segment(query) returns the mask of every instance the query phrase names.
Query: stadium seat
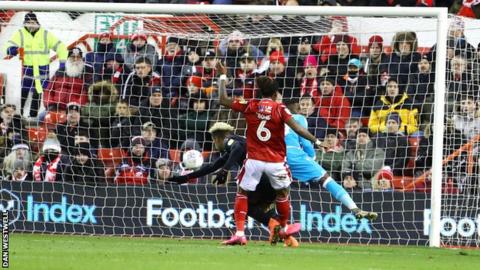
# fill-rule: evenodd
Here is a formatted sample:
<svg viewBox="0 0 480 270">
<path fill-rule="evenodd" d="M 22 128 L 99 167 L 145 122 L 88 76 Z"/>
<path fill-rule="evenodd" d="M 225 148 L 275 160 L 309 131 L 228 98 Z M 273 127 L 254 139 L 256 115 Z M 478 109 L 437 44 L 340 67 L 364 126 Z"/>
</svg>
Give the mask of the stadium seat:
<svg viewBox="0 0 480 270">
<path fill-rule="evenodd" d="M 124 151 L 120 148 L 101 148 L 99 149 L 98 150 L 98 159 L 103 162 L 105 167 L 114 167 L 121 163 L 121 162 L 125 155 Z"/>
<path fill-rule="evenodd" d="M 49 111 L 45 116 L 44 123 L 47 129 L 50 130 L 55 130 L 56 127 L 58 123 L 62 124 L 66 122 L 67 121 L 66 116 L 66 112 L 64 111 Z"/>
<path fill-rule="evenodd" d="M 169 152 L 170 160 L 171 160 L 177 163 L 180 163 L 181 159 L 181 150 L 179 149 L 170 149 Z M 204 151 L 203 150 L 202 155 L 205 161 L 208 158 L 211 152 L 212 151 Z"/>
<path fill-rule="evenodd" d="M 46 127 L 40 126 L 42 127 L 30 128 L 28 130 L 28 136 L 30 144 L 31 151 L 35 153 L 38 153 L 41 149 L 41 147 L 47 136 L 48 131 Z"/>
</svg>

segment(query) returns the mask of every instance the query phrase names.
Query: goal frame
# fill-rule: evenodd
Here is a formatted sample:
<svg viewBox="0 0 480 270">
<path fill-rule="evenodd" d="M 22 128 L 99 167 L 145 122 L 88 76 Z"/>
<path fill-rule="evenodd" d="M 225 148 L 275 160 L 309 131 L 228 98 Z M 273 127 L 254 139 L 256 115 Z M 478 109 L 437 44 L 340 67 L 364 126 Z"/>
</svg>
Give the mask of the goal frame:
<svg viewBox="0 0 480 270">
<path fill-rule="evenodd" d="M 26 10 L 39 11 L 57 11 L 66 12 L 70 11 L 85 12 L 117 12 L 151 14 L 214 14 L 237 15 L 292 15 L 315 16 L 329 16 L 333 15 L 350 16 L 419 17 L 431 17 L 437 19 L 436 30 L 437 34 L 436 61 L 435 71 L 436 75 L 435 85 L 434 114 L 438 116 L 444 116 L 445 94 L 446 49 L 448 24 L 448 8 L 388 7 L 346 7 L 337 6 L 333 7 L 315 6 L 259 6 L 237 5 L 197 5 L 175 4 L 141 4 L 119 3 L 61 2 L 34 2 L 0 1 L 0 9 L 22 11 Z M 431 196 L 431 217 L 429 243 L 430 247 L 440 247 L 440 234 L 442 169 L 443 149 L 444 117 L 435 117 L 433 125 L 432 187 Z"/>
</svg>

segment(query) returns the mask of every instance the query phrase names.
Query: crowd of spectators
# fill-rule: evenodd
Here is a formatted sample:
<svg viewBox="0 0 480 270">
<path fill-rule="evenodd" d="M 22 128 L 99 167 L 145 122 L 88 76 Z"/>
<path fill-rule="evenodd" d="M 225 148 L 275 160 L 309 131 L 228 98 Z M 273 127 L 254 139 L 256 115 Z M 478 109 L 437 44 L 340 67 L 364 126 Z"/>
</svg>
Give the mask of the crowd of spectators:
<svg viewBox="0 0 480 270">
<path fill-rule="evenodd" d="M 307 118 L 310 132 L 325 142 L 323 148 L 317 151 L 317 161 L 348 189 L 392 189 L 388 183 L 395 177 L 420 176 L 431 167 L 431 125 L 433 121 L 433 98 L 435 46 L 422 55 L 419 51 L 416 32 L 397 32 L 390 45 L 392 52 L 387 54 L 382 36 L 372 34 L 364 52 L 357 49 L 359 45 L 354 35 L 340 34 L 330 36 L 296 35 L 277 37 L 248 38 L 238 29 L 225 36 L 218 44 L 210 41 L 168 37 L 163 53 L 149 42 L 149 36 L 143 33 L 132 34 L 124 51 L 118 50 L 114 39 L 107 33 L 100 35 L 92 52 L 85 52 L 79 47 L 70 48 L 65 64 L 50 78 L 43 94 L 44 111 L 38 117 L 41 126 L 51 114 L 65 114 L 65 119 L 48 126 L 48 135 L 41 148 L 33 152 L 23 116 L 15 114 L 15 105 L 6 104 L 1 107 L 0 159 L 5 179 L 44 181 L 64 181 L 91 184 L 144 184 L 162 181 L 179 170 L 171 150 L 180 149 L 180 154 L 187 150 L 196 149 L 208 153 L 214 151 L 208 128 L 217 121 L 229 122 L 240 136 L 245 134 L 245 122 L 241 115 L 219 107 L 216 96 L 217 62 L 223 62 L 228 70 L 228 94 L 238 99 L 260 98 L 255 88 L 255 78 L 264 74 L 279 82 L 282 99 L 299 99 L 300 113 Z M 447 66 L 447 149 L 451 152 L 479 134 L 480 123 L 478 111 L 479 71 L 480 49 L 469 44 L 464 34 L 462 19 L 454 19 L 450 27 Z M 122 149 L 122 160 L 109 169 L 99 156 L 99 149 Z M 416 138 L 418 151 L 412 151 L 411 138 Z"/>
</svg>

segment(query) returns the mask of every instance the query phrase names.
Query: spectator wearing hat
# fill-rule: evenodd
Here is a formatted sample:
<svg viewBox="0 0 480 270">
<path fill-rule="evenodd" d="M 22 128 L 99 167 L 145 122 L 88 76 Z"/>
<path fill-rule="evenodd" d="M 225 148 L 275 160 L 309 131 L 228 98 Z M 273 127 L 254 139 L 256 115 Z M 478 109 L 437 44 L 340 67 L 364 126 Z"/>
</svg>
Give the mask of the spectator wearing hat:
<svg viewBox="0 0 480 270">
<path fill-rule="evenodd" d="M 318 93 L 319 88 L 317 76 L 318 72 L 318 64 L 317 57 L 313 55 L 308 55 L 303 62 L 304 71 L 304 75 L 301 82 L 300 87 L 300 96 L 303 96 L 307 94 L 311 96 L 315 99 L 319 96 L 319 91 Z"/>
<path fill-rule="evenodd" d="M 270 55 L 269 67 L 266 73 L 266 75 L 276 80 L 279 85 L 279 89 L 282 89 L 282 93 L 279 93 L 285 98 L 289 98 L 293 97 L 299 93 L 294 93 L 293 89 L 295 84 L 294 83 L 295 78 L 287 74 L 287 69 L 285 57 L 282 53 L 278 51 L 273 51 Z"/>
<path fill-rule="evenodd" d="M 394 175 L 399 176 L 404 175 L 404 170 L 407 164 L 409 157 L 409 146 L 408 139 L 404 133 L 400 130 L 401 124 L 401 120 L 400 115 L 396 112 L 392 112 L 388 114 L 386 124 L 386 130 L 378 135 L 376 141 L 377 146 L 385 151 L 386 155 L 384 164 L 390 167 Z"/>
<path fill-rule="evenodd" d="M 305 62 L 306 58 L 310 55 L 314 55 L 314 52 L 312 48 L 312 44 L 314 44 L 314 36 L 302 36 L 300 37 L 292 37 L 294 45 L 291 46 L 290 57 L 288 58 L 287 69 L 287 74 L 295 78 L 295 82 L 301 82 L 305 74 L 304 72 Z M 309 59 L 310 64 L 313 62 Z"/>
<path fill-rule="evenodd" d="M 355 189 L 362 189 L 367 190 L 372 188 L 372 180 L 375 176 L 384 166 L 385 152 L 381 149 L 375 147 L 373 142 L 370 137 L 368 128 L 362 127 L 357 131 L 356 145 L 355 149 L 352 149 L 347 152 L 343 160 L 342 165 L 343 186 L 346 188 Z"/>
<path fill-rule="evenodd" d="M 149 182 L 159 181 L 157 182 L 163 183 L 167 181 L 172 175 L 173 170 L 172 163 L 169 159 L 165 158 L 160 158 L 156 161 L 155 166 L 156 170 L 154 175 L 155 177 Z"/>
<path fill-rule="evenodd" d="M 33 169 L 33 180 L 39 182 L 39 181 L 46 182 L 61 182 L 63 179 L 63 173 L 65 164 L 68 164 L 68 158 L 61 154 L 62 150 L 60 144 L 55 135 L 56 134 L 51 133 L 44 142 L 42 148 L 42 152 L 40 156 L 34 164 Z"/>
<path fill-rule="evenodd" d="M 351 58 L 347 65 L 347 73 L 340 77 L 338 81 L 339 86 L 342 88 L 344 94 L 349 100 L 352 107 L 351 116 L 356 118 L 365 117 L 369 117 L 371 109 L 374 103 L 375 94 L 375 88 L 373 88 L 368 84 L 367 79 L 362 69 L 363 65 L 361 61 L 356 58 Z"/>
<path fill-rule="evenodd" d="M 266 51 L 264 58 L 261 61 L 261 65 L 259 68 L 262 72 L 268 69 L 269 65 L 269 59 L 271 54 L 275 51 L 277 51 L 285 56 L 288 55 L 284 48 L 283 44 L 281 39 L 273 37 L 268 40 Z"/>
<path fill-rule="evenodd" d="M 217 55 L 215 51 L 210 49 L 211 50 L 206 50 L 202 61 L 201 62 L 201 66 L 197 67 L 196 69 L 196 73 L 193 74 L 193 76 L 197 76 L 201 77 L 202 81 L 202 86 L 206 88 L 212 86 L 217 75 L 217 69 L 216 71 L 217 62 L 220 61 L 217 57 Z M 190 77 L 186 78 L 185 79 L 185 85 L 187 84 Z"/>
<path fill-rule="evenodd" d="M 119 53 L 111 52 L 105 54 L 103 64 L 99 72 L 95 74 L 94 81 L 96 82 L 103 81 L 107 81 L 113 83 L 117 89 L 121 89 L 131 71 L 124 63 L 123 56 Z"/>
<path fill-rule="evenodd" d="M 144 185 L 148 184 L 150 172 L 152 168 L 152 161 L 148 155 L 145 149 L 145 140 L 140 136 L 136 136 L 131 138 L 130 148 L 127 155 L 117 169 L 116 178 L 115 176 L 114 183 L 122 185 L 122 184 L 131 185 Z"/>
<path fill-rule="evenodd" d="M 109 145 L 108 140 L 110 140 L 110 127 L 111 119 L 115 114 L 115 110 L 118 99 L 118 91 L 112 83 L 107 81 L 102 81 L 91 85 L 88 90 L 89 98 L 89 102 L 81 110 L 81 117 L 87 121 L 89 128 L 97 130 L 93 133 L 99 136 L 97 138 L 100 142 L 96 144 Z"/>
<path fill-rule="evenodd" d="M 393 51 L 389 58 L 388 58 L 386 62 L 382 62 L 379 67 L 379 70 L 381 74 L 385 73 L 389 76 L 397 76 L 399 84 L 403 85 L 407 85 L 408 79 L 409 74 L 413 74 L 418 73 L 418 63 L 421 59 L 421 55 L 417 51 L 417 46 L 418 42 L 416 32 L 399 32 L 395 34 L 392 40 L 392 45 Z"/>
<path fill-rule="evenodd" d="M 353 38 L 348 35 L 335 35 L 332 41 L 334 45 L 335 43 L 336 53 L 329 56 L 327 66 L 329 76 L 336 76 L 340 77 L 347 73 L 348 69 L 348 62 L 353 58 L 359 59 L 359 56 L 352 53 Z"/>
<path fill-rule="evenodd" d="M 27 180 L 27 181 L 32 179 L 31 168 L 31 164 L 28 163 L 24 160 L 22 160 L 18 159 L 20 160 L 15 160 L 12 165 L 12 169 L 13 168 L 11 173 L 5 176 L 6 181 L 23 181 Z"/>
<path fill-rule="evenodd" d="M 169 155 L 167 147 L 157 135 L 157 128 L 153 122 L 147 122 L 142 125 L 141 135 L 145 142 L 146 152 L 151 159 L 155 160 L 161 158 L 168 158 Z"/>
<path fill-rule="evenodd" d="M 10 154 L 8 154 L 5 158 L 3 162 L 3 174 L 5 177 L 12 174 L 15 169 L 14 163 L 18 160 L 20 160 L 25 162 L 25 169 L 29 172 L 31 172 L 32 168 L 32 157 L 30 151 L 30 149 L 28 145 L 24 143 L 16 143 L 12 148 Z"/>
<path fill-rule="evenodd" d="M 235 70 L 239 65 L 239 59 L 245 52 L 250 54 L 259 61 L 264 57 L 263 52 L 256 47 L 250 44 L 243 33 L 238 30 L 235 30 L 227 36 L 227 38 L 222 40 L 218 48 L 223 58 L 223 62 L 224 62 L 227 69 L 228 74 L 234 74 Z"/>
<path fill-rule="evenodd" d="M 409 83 L 407 93 L 413 100 L 414 105 L 418 107 L 420 111 L 421 120 L 422 124 L 426 125 L 433 122 L 433 115 L 434 93 L 435 74 L 432 69 L 432 65 L 428 55 L 423 55 L 418 65 L 418 73 L 409 75 Z"/>
<path fill-rule="evenodd" d="M 141 56 L 135 60 L 135 70 L 129 74 L 124 85 L 123 86 L 121 91 L 120 98 L 128 101 L 130 106 L 138 107 L 141 103 L 145 101 L 150 96 L 151 88 L 157 86 L 161 86 L 161 78 L 158 73 L 153 71 L 153 66 L 149 57 Z"/>
<path fill-rule="evenodd" d="M 134 121 L 135 134 L 140 134 L 140 130 L 142 126 L 149 122 L 153 123 L 157 133 L 157 137 L 161 139 L 163 143 L 170 148 L 175 147 L 177 142 L 178 134 L 178 116 L 177 110 L 171 109 L 169 107 L 169 103 L 167 99 L 163 97 L 161 87 L 152 87 L 150 97 L 142 103 Z"/>
<path fill-rule="evenodd" d="M 206 99 L 199 96 L 195 97 L 192 97 L 190 103 L 190 108 L 187 113 L 179 116 L 179 140 L 184 140 L 188 138 L 194 138 L 202 147 L 202 149 L 210 149 L 212 145 L 206 141 L 211 141 L 210 136 L 207 132 L 210 121 L 212 117 L 212 113 L 209 109 L 210 102 Z"/>
<path fill-rule="evenodd" d="M 141 126 L 139 116 L 135 113 L 137 112 L 134 108 L 129 106 L 128 101 L 124 100 L 119 100 L 116 106 L 115 111 L 115 115 L 110 119 L 111 121 L 110 128 L 111 126 L 110 135 L 110 140 L 105 141 L 102 143 L 107 143 L 102 147 L 128 147 L 130 144 L 130 139 L 133 134 L 139 134 L 137 128 Z"/>
<path fill-rule="evenodd" d="M 136 60 L 139 58 L 147 58 L 150 60 L 150 64 L 154 69 L 157 65 L 157 62 L 159 58 L 155 48 L 153 45 L 147 43 L 148 38 L 146 34 L 140 33 L 136 33 L 131 36 L 130 40 L 130 44 L 127 45 L 123 55 L 123 57 L 125 64 L 130 70 L 134 70 L 136 65 Z"/>
<path fill-rule="evenodd" d="M 240 63 L 239 67 L 235 71 L 235 79 L 233 87 L 232 95 L 235 96 L 242 97 L 247 100 L 255 97 L 255 79 L 262 72 L 256 68 L 258 68 L 256 58 L 247 53 L 246 53 L 240 57 Z"/>
<path fill-rule="evenodd" d="M 79 143 L 74 150 L 73 157 L 70 163 L 66 165 L 64 170 L 63 177 L 65 182 L 73 183 L 77 184 L 90 185 L 105 184 L 105 170 L 102 163 L 91 155 L 90 143 Z"/>
<path fill-rule="evenodd" d="M 182 70 L 181 74 L 182 78 L 188 78 L 194 74 L 198 73 L 197 69 L 201 66 L 202 62 L 202 59 L 201 59 L 204 54 L 202 52 L 202 48 L 198 46 L 189 46 L 188 48 L 187 46 L 186 57 L 186 61 L 184 65 L 182 65 Z"/>
<path fill-rule="evenodd" d="M 45 108 L 50 111 L 65 110 L 68 103 L 73 102 L 83 105 L 88 102 L 88 88 L 93 80 L 93 67 L 85 62 L 83 59 L 83 54 L 80 48 L 75 47 L 75 48 L 69 50 L 66 64 L 64 69 L 59 69 L 51 80 L 45 92 L 44 93 L 43 100 Z"/>
<path fill-rule="evenodd" d="M 383 45 L 384 39 L 379 35 L 374 35 L 369 38 L 368 43 L 368 50 L 366 59 L 363 68 L 365 73 L 367 77 L 368 83 L 370 87 L 376 90 L 380 84 L 380 74 L 379 67 L 381 63 L 385 63 L 389 60 L 388 55 L 384 53 L 383 49 Z"/>
<path fill-rule="evenodd" d="M 95 74 L 102 74 L 104 64 L 106 60 L 107 55 L 115 53 L 117 49 L 115 44 L 113 41 L 110 33 L 105 32 L 100 34 L 97 40 L 94 50 L 85 54 L 85 62 L 92 66 Z"/>
<path fill-rule="evenodd" d="M 3 161 L 3 158 L 7 156 L 10 152 L 13 145 L 21 141 L 26 141 L 28 138 L 26 129 L 24 127 L 22 119 L 20 115 L 15 114 L 16 106 L 12 104 L 5 104 L 0 106 L 0 165 Z"/>
<path fill-rule="evenodd" d="M 315 102 L 313 97 L 307 94 L 304 95 L 299 98 L 299 113 L 306 117 L 308 125 L 308 129 L 310 133 L 316 135 L 314 136 L 318 138 L 322 138 L 325 136 L 325 132 L 327 128 L 327 123 L 323 117 L 319 117 L 319 108 L 315 107 Z"/>
<path fill-rule="evenodd" d="M 320 93 L 317 105 L 319 108 L 319 117 L 322 117 L 327 123 L 328 127 L 336 128 L 340 130 L 344 130 L 346 121 L 350 118 L 351 112 L 351 105 L 349 100 L 344 96 L 340 87 L 336 83 L 334 76 L 327 76 L 325 77 L 320 77 L 319 81 L 320 85 Z"/>
<path fill-rule="evenodd" d="M 164 96 L 168 97 L 175 96 L 179 95 L 180 88 L 182 84 L 182 68 L 185 63 L 186 59 L 185 54 L 182 50 L 180 46 L 180 40 L 177 38 L 172 36 L 167 39 L 166 49 L 165 47 L 165 53 L 161 59 L 158 64 L 158 71 L 161 75 L 162 81 L 162 86 L 164 90 Z"/>
<path fill-rule="evenodd" d="M 61 124 L 57 125 L 55 134 L 56 133 L 59 142 L 65 155 L 70 156 L 74 154 L 75 140 L 76 136 L 85 136 L 89 137 L 90 131 L 86 122 L 82 120 L 80 112 L 81 108 L 80 104 L 76 103 L 69 103 L 67 106 L 67 121 L 65 124 Z"/>
<path fill-rule="evenodd" d="M 317 162 L 331 175 L 333 179 L 341 179 L 342 167 L 342 162 L 345 156 L 345 151 L 340 142 L 339 133 L 337 129 L 333 128 L 328 128 L 325 133 L 323 144 L 324 146 L 316 151 Z"/>
<path fill-rule="evenodd" d="M 400 130 L 406 134 L 411 135 L 418 131 L 419 127 L 418 123 L 419 121 L 419 110 L 413 103 L 407 92 L 400 88 L 399 84 L 396 78 L 390 78 L 386 85 L 386 94 L 381 96 L 374 106 L 371 112 L 368 126 L 372 134 L 380 133 L 386 131 L 386 124 L 387 116 L 392 112 L 396 112 L 400 115 L 401 121 L 401 125 Z"/>
<path fill-rule="evenodd" d="M 30 92 L 32 92 L 32 99 L 30 111 L 30 117 L 36 117 L 40 104 L 41 95 L 47 87 L 49 77 L 50 53 L 53 49 L 57 54 L 61 69 L 64 67 L 68 52 L 64 44 L 51 32 L 42 27 L 39 22 L 35 13 L 29 11 L 25 16 L 22 28 L 14 32 L 13 36 L 6 42 L 5 49 L 7 55 L 13 57 L 19 54 L 20 47 L 24 50 L 23 57 L 23 66 L 21 98 L 21 114 L 23 117 L 26 101 Z"/>
</svg>

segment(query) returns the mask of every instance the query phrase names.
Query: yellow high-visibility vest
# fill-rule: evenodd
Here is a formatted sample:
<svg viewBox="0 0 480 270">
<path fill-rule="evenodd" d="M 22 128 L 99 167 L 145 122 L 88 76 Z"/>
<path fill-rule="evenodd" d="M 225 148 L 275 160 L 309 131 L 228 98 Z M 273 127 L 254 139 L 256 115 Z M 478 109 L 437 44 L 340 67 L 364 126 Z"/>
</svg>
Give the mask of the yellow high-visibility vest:
<svg viewBox="0 0 480 270">
<path fill-rule="evenodd" d="M 41 28 L 33 35 L 23 27 L 15 32 L 11 39 L 6 43 L 5 50 L 13 46 L 24 49 L 23 65 L 33 67 L 33 74 L 35 81 L 35 87 L 38 93 L 44 92 L 43 91 L 40 80 L 45 78 L 40 78 L 39 66 L 45 66 L 50 64 L 50 51 L 52 50 L 56 52 L 59 60 L 64 62 L 67 58 L 68 52 L 65 46 L 54 34 L 43 28 Z"/>
</svg>

